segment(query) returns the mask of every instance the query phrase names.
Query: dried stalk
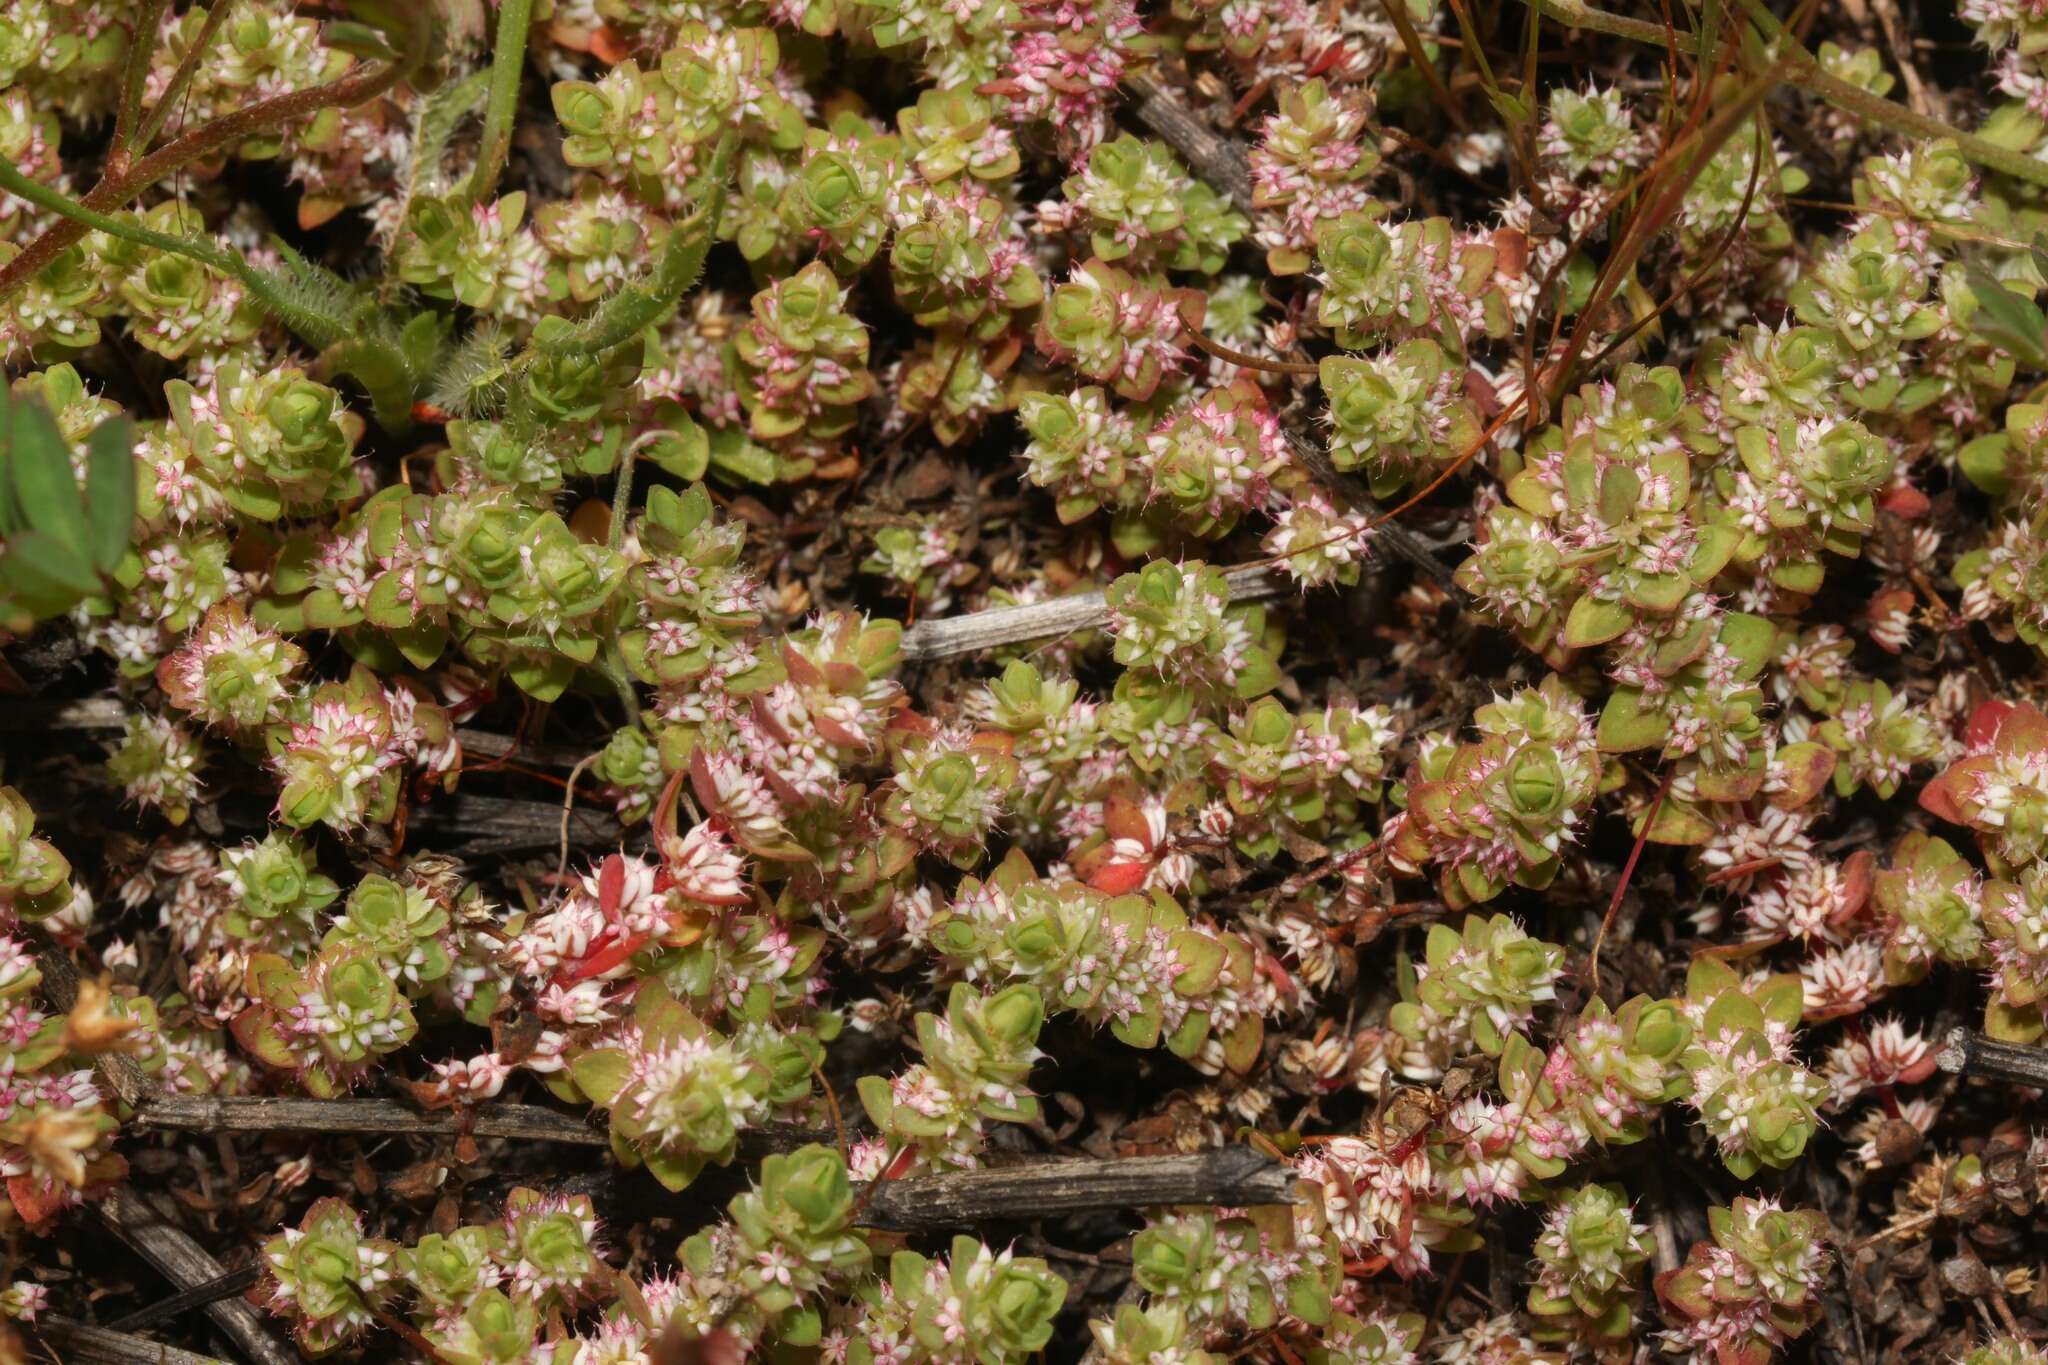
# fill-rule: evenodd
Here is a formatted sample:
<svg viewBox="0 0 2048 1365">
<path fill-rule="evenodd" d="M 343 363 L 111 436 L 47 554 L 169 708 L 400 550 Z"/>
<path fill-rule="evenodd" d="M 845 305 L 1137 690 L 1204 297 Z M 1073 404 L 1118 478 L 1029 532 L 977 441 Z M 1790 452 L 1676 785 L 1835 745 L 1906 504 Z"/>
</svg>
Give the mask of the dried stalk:
<svg viewBox="0 0 2048 1365">
<path fill-rule="evenodd" d="M 65 1318 L 40 1315 L 30 1329 L 52 1357 L 68 1365 L 229 1365 L 217 1357 L 198 1354 L 127 1333 L 90 1325 Z"/>
<path fill-rule="evenodd" d="M 1968 1077 L 2048 1089 L 2048 1049 L 2002 1042 L 1963 1028 L 1952 1029 L 1936 1060 L 1942 1070 Z"/>
<path fill-rule="evenodd" d="M 904 632 L 900 645 L 906 661 L 925 662 L 1002 646 L 1063 635 L 1104 625 L 1109 620 L 1106 599 L 1099 590 L 1026 605 L 992 609 L 952 618 L 920 621 Z M 1269 599 L 1294 590 L 1293 581 L 1281 570 L 1253 566 L 1226 571 L 1226 578 L 1233 602 Z"/>
<path fill-rule="evenodd" d="M 1113 1159 L 1024 1158 L 1003 1166 L 857 1185 L 856 1225 L 899 1233 L 938 1232 L 979 1225 L 991 1220 L 1028 1220 L 1076 1213 L 1109 1212 L 1179 1205 L 1205 1205 L 1236 1208 L 1293 1202 L 1296 1179 L 1287 1167 L 1249 1147 L 1230 1147 L 1192 1155 Z M 628 1210 L 635 1217 L 701 1218 L 707 1207 L 700 1190 L 668 1191 L 646 1176 L 609 1167 L 556 1182 L 553 1193 L 589 1197 L 601 1209 Z"/>
<path fill-rule="evenodd" d="M 139 1331 L 193 1309 L 244 1293 L 261 1278 L 261 1264 L 252 1264 L 145 1306 L 106 1325 L 108 1330 L 125 1333 Z"/>
<path fill-rule="evenodd" d="M 1233 1146 L 1195 1155 L 1112 1159 L 1052 1159 L 973 1171 L 914 1177 L 882 1183 L 866 1201 L 860 1223 L 883 1230 L 914 1231 L 968 1226 L 988 1219 L 1189 1204 L 1237 1207 L 1292 1202 L 1295 1179 L 1289 1168 L 1250 1148 Z M 131 1122 L 134 1126 L 197 1132 L 339 1132 L 409 1136 L 453 1136 L 466 1131 L 474 1137 L 520 1139 L 599 1147 L 608 1145 L 608 1134 L 573 1115 L 537 1106 L 499 1103 L 480 1106 L 469 1112 L 420 1112 L 395 1101 L 371 1098 L 324 1100 L 258 1097 L 165 1096 L 140 1105 Z M 767 1127 L 743 1134 L 742 1145 L 751 1155 L 786 1149 L 827 1136 L 801 1129 Z M 608 1170 L 597 1178 L 601 1185 L 617 1181 L 621 1173 Z"/>
<path fill-rule="evenodd" d="M 370 1097 L 329 1099 L 247 1096 L 165 1095 L 142 1104 L 129 1121 L 131 1126 L 194 1132 L 301 1132 L 440 1137 L 463 1135 L 600 1147 L 610 1145 L 607 1133 L 577 1115 L 535 1105 L 493 1102 L 466 1110 L 422 1111 L 395 1100 Z M 784 1125 L 766 1125 L 741 1135 L 742 1149 L 755 1155 L 788 1150 L 828 1135 Z"/>
<path fill-rule="evenodd" d="M 1234 207 L 1248 216 L 1254 212 L 1252 184 L 1247 157 L 1235 140 L 1213 130 L 1171 90 L 1148 73 L 1126 77 L 1122 85 L 1137 99 L 1135 113 L 1138 120 L 1180 154 L 1197 176 L 1228 197 Z"/>
<path fill-rule="evenodd" d="M 112 1232 L 183 1292 L 224 1276 L 225 1270 L 205 1249 L 156 1206 L 148 1202 L 131 1187 L 120 1186 L 90 1205 Z M 251 1360 L 260 1365 L 298 1365 L 300 1356 L 271 1333 L 262 1315 L 244 1299 L 223 1299 L 206 1304 L 205 1311 L 218 1328 Z"/>
<path fill-rule="evenodd" d="M 858 1221 L 865 1226 L 889 1231 L 914 1232 L 969 1226 L 994 1218 L 1034 1218 L 1076 1213 L 1193 1204 L 1236 1207 L 1293 1203 L 1296 1177 L 1288 1167 L 1247 1146 L 1231 1146 L 1189 1156 L 1166 1156 L 1113 1159 L 1061 1159 L 884 1182 L 869 1198 Z"/>
<path fill-rule="evenodd" d="M 117 1052 L 104 1052 L 95 1059 L 95 1072 L 123 1103 L 132 1106 L 144 1100 L 154 1092 L 155 1088 L 133 1057 Z M 80 979 L 75 965 L 61 949 L 50 947 L 37 956 L 43 993 L 57 1011 L 67 1013 L 75 1006 L 79 993 Z"/>
<path fill-rule="evenodd" d="M 273 1132 L 290 1131 L 392 1135 L 453 1136 L 465 1131 L 478 1138 L 509 1138 L 589 1146 L 608 1146 L 607 1133 L 571 1115 L 536 1105 L 492 1103 L 467 1112 L 421 1112 L 395 1100 L 358 1098 L 328 1100 L 239 1096 L 167 1095 L 141 1104 L 130 1123 L 142 1127 L 195 1132 Z"/>
</svg>

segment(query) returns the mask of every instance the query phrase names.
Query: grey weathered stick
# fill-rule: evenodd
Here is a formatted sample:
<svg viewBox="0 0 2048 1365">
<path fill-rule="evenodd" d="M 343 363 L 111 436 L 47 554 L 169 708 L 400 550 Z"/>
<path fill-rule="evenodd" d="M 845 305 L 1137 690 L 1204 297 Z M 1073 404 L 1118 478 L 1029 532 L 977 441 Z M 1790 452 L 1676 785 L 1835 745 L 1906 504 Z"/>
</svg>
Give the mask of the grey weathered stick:
<svg viewBox="0 0 2048 1365">
<path fill-rule="evenodd" d="M 1102 626 L 1109 617 L 1103 592 L 1093 591 L 1020 606 L 989 609 L 957 617 L 920 621 L 904 632 L 900 646 L 907 661 L 928 661 L 1000 646 L 1053 637 Z M 1296 590 L 1292 580 L 1281 570 L 1252 565 L 1225 572 L 1233 602 L 1269 599 Z"/>
<path fill-rule="evenodd" d="M 927 1232 L 969 1227 L 994 1219 L 1026 1219 L 1072 1213 L 1125 1210 L 1184 1204 L 1245 1207 L 1293 1202 L 1295 1177 L 1285 1166 L 1248 1147 L 1230 1147 L 1193 1155 L 1112 1159 L 1029 1158 L 989 1169 L 910 1177 L 857 1187 L 857 1225 L 892 1231 Z M 559 1194 L 588 1196 L 602 1208 L 615 1207 L 638 1218 L 700 1215 L 707 1208 L 700 1190 L 667 1191 L 647 1177 L 610 1166 L 556 1182 L 551 1188 Z M 807 1135 L 829 1144 L 832 1133 Z"/>
<path fill-rule="evenodd" d="M 1247 156 L 1234 140 L 1215 131 L 1162 84 L 1148 74 L 1127 77 L 1123 84 L 1136 98 L 1136 117 L 1185 159 L 1196 174 L 1227 196 L 1239 211 L 1249 216 L 1253 211 L 1252 185 Z"/>
<path fill-rule="evenodd" d="M 2005 1043 L 1963 1028 L 1952 1029 L 1936 1059 L 1941 1070 L 1966 1076 L 2048 1089 L 2048 1049 L 2034 1046 Z"/>
<path fill-rule="evenodd" d="M 117 1187 L 91 1206 L 112 1231 L 182 1291 L 216 1279 L 225 1273 L 219 1262 L 158 1208 L 128 1187 Z M 259 1365 L 298 1365 L 301 1356 L 272 1334 L 262 1315 L 244 1299 L 223 1299 L 206 1305 L 205 1312 L 247 1358 Z"/>
<path fill-rule="evenodd" d="M 29 1330 L 66 1365 L 228 1365 L 216 1357 L 198 1354 L 149 1340 L 145 1337 L 41 1314 Z"/>
<path fill-rule="evenodd" d="M 131 1121 L 136 1126 L 199 1132 L 343 1132 L 363 1134 L 451 1136 L 463 1130 L 462 1116 L 452 1111 L 423 1112 L 393 1100 L 373 1098 L 311 1099 L 167 1095 L 141 1105 Z M 575 1116 L 539 1106 L 495 1103 L 476 1107 L 467 1131 L 478 1138 L 511 1138 L 591 1146 L 608 1146 L 607 1133 Z"/>
<path fill-rule="evenodd" d="M 242 1268 L 155 1302 L 106 1324 L 108 1330 L 119 1332 L 137 1332 L 196 1308 L 243 1293 L 261 1277 L 262 1266 L 252 1263 Z"/>
<path fill-rule="evenodd" d="M 454 1111 L 421 1111 L 394 1100 L 371 1097 L 326 1099 L 244 1096 L 165 1095 L 143 1104 L 128 1122 L 133 1126 L 192 1132 L 268 1132 L 349 1133 L 398 1136 L 454 1136 L 465 1131 L 463 1116 Z M 477 1138 L 497 1138 L 602 1147 L 610 1143 L 606 1131 L 575 1115 L 536 1105 L 494 1102 L 475 1107 L 465 1130 Z M 741 1134 L 741 1149 L 756 1154 L 787 1150 L 830 1135 L 785 1125 L 765 1125 Z"/>
<path fill-rule="evenodd" d="M 1292 1203 L 1296 1177 L 1289 1168 L 1247 1146 L 1232 1146 L 1194 1155 L 1107 1159 L 1054 1159 L 988 1169 L 915 1177 L 883 1183 L 874 1189 L 857 1220 L 862 1225 L 892 1231 L 925 1231 L 973 1225 L 984 1220 L 1190 1204 L 1236 1207 Z"/>
</svg>

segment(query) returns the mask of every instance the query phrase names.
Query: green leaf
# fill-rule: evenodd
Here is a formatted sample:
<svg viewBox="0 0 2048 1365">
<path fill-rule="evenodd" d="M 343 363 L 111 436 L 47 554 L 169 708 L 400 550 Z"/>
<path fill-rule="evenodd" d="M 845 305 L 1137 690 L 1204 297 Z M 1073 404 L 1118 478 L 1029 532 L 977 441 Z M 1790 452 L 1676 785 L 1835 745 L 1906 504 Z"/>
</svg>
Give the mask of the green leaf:
<svg viewBox="0 0 2048 1365">
<path fill-rule="evenodd" d="M 1980 311 L 1970 319 L 1970 328 L 1976 335 L 2038 366 L 2044 362 L 2044 340 L 2048 340 L 2048 320 L 2033 302 L 2009 289 L 1988 271 L 1978 266 L 1966 267 L 1966 279 Z"/>
<path fill-rule="evenodd" d="M 329 21 L 322 27 L 321 40 L 326 47 L 360 57 L 381 60 L 395 60 L 398 56 L 382 32 L 367 25 L 345 20 Z"/>
<path fill-rule="evenodd" d="M 1200 996 L 1213 989 L 1224 964 L 1224 950 L 1212 937 L 1197 930 L 1183 929 L 1173 934 L 1170 940 L 1172 955 L 1182 968 L 1173 981 L 1173 992 L 1184 997 Z"/>
<path fill-rule="evenodd" d="M 112 573 L 131 544 L 136 501 L 135 461 L 132 453 L 133 428 L 126 419 L 116 417 L 100 424 L 88 440 L 86 486 L 90 531 L 89 541 L 92 564 L 102 573 Z"/>
<path fill-rule="evenodd" d="M 28 524 L 46 533 L 85 560 L 89 554 L 87 524 L 66 442 L 46 408 L 38 400 L 17 401 L 11 407 L 7 458 L 10 483 Z"/>
<path fill-rule="evenodd" d="M 1569 648 L 1580 648 L 1605 643 L 1619 636 L 1636 622 L 1636 613 L 1624 603 L 1603 601 L 1590 596 L 1582 596 L 1572 605 L 1563 634 L 1563 641 Z"/>
<path fill-rule="evenodd" d="M 13 537 L 8 543 L 6 557 L 0 564 L 8 580 L 28 592 L 54 592 L 74 599 L 89 596 L 99 591 L 100 581 L 82 554 L 43 531 L 30 530 Z M 67 599 L 57 610 L 66 610 L 71 603 Z"/>
<path fill-rule="evenodd" d="M 576 1084 L 598 1104 L 608 1105 L 624 1084 L 631 1071 L 631 1061 L 622 1049 L 602 1048 L 585 1053 L 570 1063 L 569 1071 Z"/>
<path fill-rule="evenodd" d="M 767 485 L 775 481 L 776 467 L 773 455 L 736 428 L 724 428 L 711 433 L 708 446 L 708 467 L 748 483 Z"/>
<path fill-rule="evenodd" d="M 2009 456 L 2013 438 L 2007 433 L 2001 432 L 1977 438 L 1965 444 L 1957 454 L 1957 461 L 1963 473 L 1975 487 L 1988 494 L 1999 497 L 2010 491 L 2011 484 Z"/>
<path fill-rule="evenodd" d="M 1628 752 L 1662 744 L 1668 732 L 1668 722 L 1661 712 L 1642 710 L 1640 689 L 1624 687 L 1617 690 L 1603 708 L 1596 731 L 1598 747 L 1605 752 Z"/>
</svg>

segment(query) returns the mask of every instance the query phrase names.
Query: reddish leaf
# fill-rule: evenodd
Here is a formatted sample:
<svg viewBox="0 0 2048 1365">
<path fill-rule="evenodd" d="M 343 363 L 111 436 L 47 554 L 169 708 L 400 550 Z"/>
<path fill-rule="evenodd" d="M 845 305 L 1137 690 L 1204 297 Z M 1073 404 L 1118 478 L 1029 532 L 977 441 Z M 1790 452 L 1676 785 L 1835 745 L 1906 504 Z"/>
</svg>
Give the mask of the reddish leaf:
<svg viewBox="0 0 2048 1365">
<path fill-rule="evenodd" d="M 1877 500 L 1877 505 L 1885 511 L 1906 519 L 1915 519 L 1925 516 L 1931 509 L 1931 502 L 1926 495 L 1901 478 L 1894 481 L 1885 488 Z"/>
<path fill-rule="evenodd" d="M 1153 847 L 1153 839 L 1150 826 L 1141 804 L 1126 795 L 1117 794 L 1109 797 L 1104 803 L 1104 828 L 1113 839 L 1128 839 L 1150 851 Z"/>
<path fill-rule="evenodd" d="M 616 920 L 625 885 L 626 871 L 624 858 L 615 852 L 607 857 L 601 867 L 598 884 L 600 906 L 609 920 Z"/>
<path fill-rule="evenodd" d="M 1142 887 L 1151 869 L 1149 864 L 1136 862 L 1110 862 L 1097 869 L 1086 883 L 1092 888 L 1112 896 L 1130 894 Z"/>
<path fill-rule="evenodd" d="M 1923 809 L 1943 820 L 1957 824 L 1967 823 L 1958 801 L 1957 780 L 1963 775 L 1965 767 L 1972 760 L 1963 760 L 1930 781 L 1921 790 L 1918 800 Z"/>
<path fill-rule="evenodd" d="M 39 1187 L 42 1183 L 27 1175 L 8 1177 L 6 1184 L 8 1196 L 18 1214 L 32 1227 L 48 1223 L 61 1209 L 60 1197 L 53 1188 L 47 1196 Z"/>
<path fill-rule="evenodd" d="M 1994 742 L 2007 716 L 2017 708 L 2014 703 L 1996 699 L 1983 702 L 1972 712 L 1966 727 L 1965 742 L 1972 748 L 1987 747 Z"/>
</svg>

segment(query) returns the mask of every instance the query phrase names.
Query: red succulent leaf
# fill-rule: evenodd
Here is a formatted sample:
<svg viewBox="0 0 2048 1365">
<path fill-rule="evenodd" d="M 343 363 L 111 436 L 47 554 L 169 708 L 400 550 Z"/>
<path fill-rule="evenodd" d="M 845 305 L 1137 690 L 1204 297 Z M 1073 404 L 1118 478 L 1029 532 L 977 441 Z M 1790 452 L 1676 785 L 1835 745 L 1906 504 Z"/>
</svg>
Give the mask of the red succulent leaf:
<svg viewBox="0 0 2048 1365">
<path fill-rule="evenodd" d="M 1918 800 L 1923 809 L 1943 820 L 1957 824 L 1968 823 L 1959 803 L 1960 788 L 1958 780 L 1964 777 L 1966 765 L 1973 761 L 1965 759 L 1959 762 L 1931 780 L 1921 789 Z"/>
<path fill-rule="evenodd" d="M 1091 888 L 1112 896 L 1118 896 L 1133 893 L 1143 886 L 1152 868 L 1148 863 L 1115 861 L 1104 863 L 1089 876 L 1086 883 Z"/>
<path fill-rule="evenodd" d="M 1972 712 L 1966 726 L 1965 741 L 1973 749 L 1987 747 L 1995 742 L 2007 716 L 2018 708 L 2015 703 L 1995 699 L 1982 702 Z"/>
<path fill-rule="evenodd" d="M 1884 488 L 1877 499 L 1877 506 L 1887 512 L 1905 519 L 1915 519 L 1925 516 L 1931 509 L 1931 500 L 1903 478 L 1898 478 Z"/>
<path fill-rule="evenodd" d="M 33 1226 L 40 1226 L 52 1220 L 62 1209 L 61 1195 L 56 1186 L 49 1186 L 29 1175 L 9 1176 L 6 1182 L 8 1198 L 24 1221 Z"/>
</svg>

